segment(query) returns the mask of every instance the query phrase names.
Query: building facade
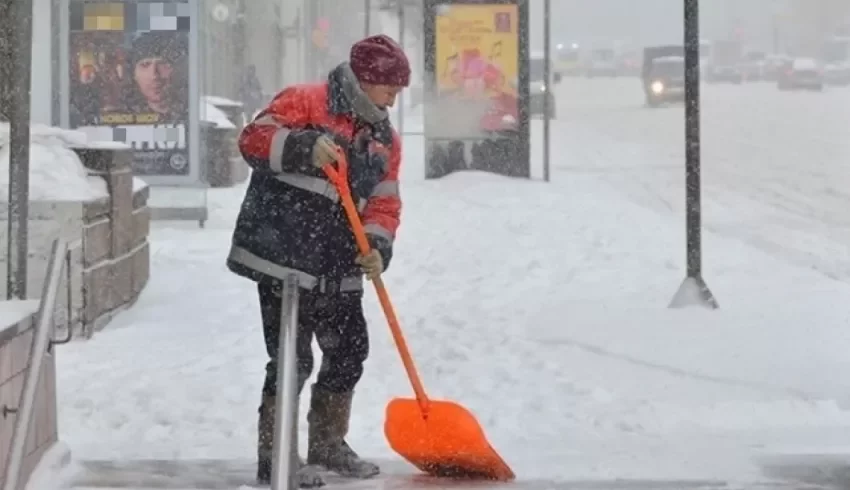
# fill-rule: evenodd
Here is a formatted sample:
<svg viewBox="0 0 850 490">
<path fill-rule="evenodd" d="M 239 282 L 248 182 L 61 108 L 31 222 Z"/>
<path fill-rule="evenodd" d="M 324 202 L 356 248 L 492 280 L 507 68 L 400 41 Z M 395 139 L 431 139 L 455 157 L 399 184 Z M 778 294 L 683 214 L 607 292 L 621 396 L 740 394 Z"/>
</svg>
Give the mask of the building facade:
<svg viewBox="0 0 850 490">
<path fill-rule="evenodd" d="M 837 34 L 843 29 L 850 25 L 850 0 L 790 0 L 791 4 L 789 12 L 787 27 L 789 31 L 794 38 L 801 54 L 818 56 L 824 41 L 827 37 Z"/>
</svg>

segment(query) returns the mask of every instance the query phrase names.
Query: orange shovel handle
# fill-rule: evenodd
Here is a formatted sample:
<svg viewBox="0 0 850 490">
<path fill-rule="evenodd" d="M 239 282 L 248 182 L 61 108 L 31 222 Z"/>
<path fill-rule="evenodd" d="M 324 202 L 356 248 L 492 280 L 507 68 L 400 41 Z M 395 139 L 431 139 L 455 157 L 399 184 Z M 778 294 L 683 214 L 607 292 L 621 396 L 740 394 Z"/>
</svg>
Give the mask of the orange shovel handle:
<svg viewBox="0 0 850 490">
<path fill-rule="evenodd" d="M 393 338 L 424 418 L 428 416 L 429 401 L 414 363 L 386 288 L 381 277 L 377 277 L 373 282 L 380 303 L 390 328 Z M 360 253 L 365 256 L 371 252 L 371 247 L 368 240 L 358 211 L 351 195 L 347 177 L 348 162 L 344 153 L 338 151 L 338 170 L 331 165 L 324 165 L 323 170 L 338 192 L 344 209 L 353 231 Z"/>
</svg>

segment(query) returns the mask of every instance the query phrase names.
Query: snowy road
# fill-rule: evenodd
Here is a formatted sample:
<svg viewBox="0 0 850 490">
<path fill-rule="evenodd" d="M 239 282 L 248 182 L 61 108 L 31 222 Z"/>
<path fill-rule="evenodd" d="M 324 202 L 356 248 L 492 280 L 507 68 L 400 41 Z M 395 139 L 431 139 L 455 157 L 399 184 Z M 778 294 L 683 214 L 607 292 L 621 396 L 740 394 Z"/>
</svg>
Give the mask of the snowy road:
<svg viewBox="0 0 850 490">
<path fill-rule="evenodd" d="M 771 84 L 749 84 L 741 86 L 703 85 L 702 110 L 704 217 L 707 229 L 724 236 L 736 238 L 787 261 L 815 269 L 829 277 L 850 283 L 850 122 L 850 90 L 837 88 L 821 93 L 782 93 Z M 651 110 L 643 107 L 640 83 L 632 79 L 606 80 L 565 79 L 559 91 L 562 120 L 556 126 L 564 171 L 606 173 L 606 179 L 633 202 L 664 214 L 683 213 L 683 107 L 674 107 Z M 709 264 L 715 253 L 707 249 Z"/>
<path fill-rule="evenodd" d="M 850 443 L 850 358 L 850 292 L 847 244 L 850 240 L 846 195 L 848 140 L 839 127 L 838 93 L 830 104 L 805 93 L 781 99 L 765 87 L 718 88 L 706 95 L 705 150 L 707 204 L 706 276 L 723 309 L 716 311 L 666 309 L 684 274 L 680 109 L 643 110 L 638 85 L 568 81 L 560 88 L 561 119 L 554 124 L 553 183 L 523 182 L 473 172 L 428 182 L 421 181 L 421 142 L 409 137 L 404 181 L 405 214 L 394 265 L 386 278 L 425 382 L 435 397 L 458 400 L 477 415 L 494 445 L 519 474 L 518 488 L 683 488 L 730 482 L 753 488 L 768 478 L 756 458 L 783 449 L 845 450 Z M 66 345 L 59 353 L 60 431 L 79 463 L 76 486 L 201 487 L 200 478 L 153 483 L 128 471 L 122 481 L 109 480 L 109 468 L 134 468 L 137 475 L 152 459 L 189 467 L 211 460 L 249 476 L 264 356 L 253 284 L 227 273 L 224 260 L 243 189 L 213 190 L 208 229 L 157 224 L 152 236 L 152 280 L 138 303 L 90 341 Z M 363 455 L 387 462 L 395 458 L 382 438 L 383 406 L 389 398 L 411 393 L 373 295 L 368 295 L 373 351 L 357 396 L 351 442 Z M 777 118 L 765 101 L 803 111 L 808 96 L 820 115 L 804 120 Z M 379 483 L 382 488 L 411 486 L 409 480 Z M 791 144 L 792 139 L 823 144 L 812 148 Z M 205 488 L 236 488 L 240 482 L 230 481 Z M 410 470 L 398 462 L 387 465 L 403 473 Z"/>
</svg>

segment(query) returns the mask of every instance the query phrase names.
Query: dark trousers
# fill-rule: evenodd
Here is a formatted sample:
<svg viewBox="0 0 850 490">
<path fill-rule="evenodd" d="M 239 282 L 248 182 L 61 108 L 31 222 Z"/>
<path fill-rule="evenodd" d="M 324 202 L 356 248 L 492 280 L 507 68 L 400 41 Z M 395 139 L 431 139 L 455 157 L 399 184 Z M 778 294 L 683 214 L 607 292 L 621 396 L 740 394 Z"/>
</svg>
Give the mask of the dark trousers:
<svg viewBox="0 0 850 490">
<path fill-rule="evenodd" d="M 362 293 L 323 294 L 316 292 L 301 290 L 299 296 L 299 312 L 297 350 L 297 371 L 299 391 L 312 373 L 314 363 L 311 340 L 315 337 L 322 352 L 322 362 L 316 383 L 319 388 L 334 393 L 345 393 L 353 390 L 363 373 L 363 364 L 368 357 L 369 349 L 368 331 L 362 307 Z M 266 349 L 269 357 L 263 391 L 265 395 L 275 396 L 277 389 L 277 366 L 282 308 L 280 286 L 260 283 L 258 287 Z"/>
</svg>

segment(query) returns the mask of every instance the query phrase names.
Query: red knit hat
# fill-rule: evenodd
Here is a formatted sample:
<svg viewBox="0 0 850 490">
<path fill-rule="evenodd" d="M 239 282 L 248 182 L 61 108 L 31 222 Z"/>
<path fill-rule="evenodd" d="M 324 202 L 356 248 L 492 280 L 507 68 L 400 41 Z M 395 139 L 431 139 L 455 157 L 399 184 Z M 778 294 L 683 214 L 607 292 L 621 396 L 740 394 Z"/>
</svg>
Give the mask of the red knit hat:
<svg viewBox="0 0 850 490">
<path fill-rule="evenodd" d="M 411 70 L 409 62 L 401 47 L 393 39 L 388 36 L 382 34 L 365 38 L 353 45 L 350 52 L 350 67 L 359 81 L 375 85 L 408 86 L 410 82 Z"/>
</svg>

